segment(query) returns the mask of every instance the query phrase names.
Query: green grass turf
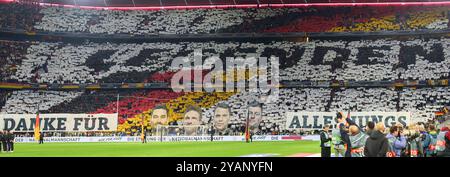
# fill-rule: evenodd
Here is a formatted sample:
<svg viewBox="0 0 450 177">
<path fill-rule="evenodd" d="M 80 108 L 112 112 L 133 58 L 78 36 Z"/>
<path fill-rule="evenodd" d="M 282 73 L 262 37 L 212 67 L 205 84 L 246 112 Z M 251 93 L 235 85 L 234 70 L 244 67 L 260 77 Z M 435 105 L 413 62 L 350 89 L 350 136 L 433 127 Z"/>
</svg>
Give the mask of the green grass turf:
<svg viewBox="0 0 450 177">
<path fill-rule="evenodd" d="M 150 142 L 146 144 L 138 143 L 48 143 L 42 144 L 32 143 L 15 143 L 14 152 L 10 153 L 1 153 L 0 157 L 233 157 L 254 154 L 279 154 L 276 156 L 287 156 L 299 153 L 320 153 L 319 141 L 274 141 L 270 142 L 255 142 L 251 143 L 239 142 Z"/>
</svg>

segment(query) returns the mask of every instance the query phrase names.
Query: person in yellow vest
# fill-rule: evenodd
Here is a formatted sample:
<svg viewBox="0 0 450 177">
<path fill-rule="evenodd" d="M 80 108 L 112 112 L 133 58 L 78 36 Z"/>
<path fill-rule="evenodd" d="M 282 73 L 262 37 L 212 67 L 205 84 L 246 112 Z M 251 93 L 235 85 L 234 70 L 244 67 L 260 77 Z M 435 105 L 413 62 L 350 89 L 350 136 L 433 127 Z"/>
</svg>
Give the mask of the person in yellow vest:
<svg viewBox="0 0 450 177">
<path fill-rule="evenodd" d="M 351 119 L 348 117 L 347 116 L 346 122 L 349 126 L 348 131 L 349 129 L 349 138 L 351 147 L 350 154 L 351 157 L 364 157 L 364 148 L 367 138 L 368 140 L 369 135 Z M 368 128 L 370 129 L 369 125 Z"/>
<path fill-rule="evenodd" d="M 445 136 L 449 131 L 450 133 L 450 119 L 447 119 L 447 120 L 441 123 L 441 128 L 440 132 L 437 137 L 436 148 L 436 153 L 438 153 L 445 150 L 446 149 L 446 145 Z"/>
<path fill-rule="evenodd" d="M 425 157 L 435 157 L 436 155 L 436 150 L 437 138 L 438 134 L 436 130 L 436 128 L 434 124 L 430 124 L 432 125 L 429 125 L 428 133 L 430 141 L 429 139 L 429 141 L 428 146 L 424 146 L 425 152 Z"/>
<path fill-rule="evenodd" d="M 447 131 L 444 137 L 445 145 L 445 146 L 444 150 L 440 151 L 437 153 L 437 157 L 450 157 L 450 131 Z"/>
<path fill-rule="evenodd" d="M 363 132 L 362 131 L 359 127 L 355 125 L 351 125 L 349 128 L 349 137 L 351 144 L 351 157 L 364 157 L 364 148 L 368 135 Z"/>
<path fill-rule="evenodd" d="M 339 112 L 337 113 L 336 114 L 336 118 L 338 123 L 332 132 L 333 138 L 332 136 L 334 147 L 335 153 L 335 157 L 351 157 L 351 144 L 348 133 L 348 127 L 347 129 L 348 124 L 345 119 L 348 119 L 343 117 L 343 113 Z"/>
</svg>

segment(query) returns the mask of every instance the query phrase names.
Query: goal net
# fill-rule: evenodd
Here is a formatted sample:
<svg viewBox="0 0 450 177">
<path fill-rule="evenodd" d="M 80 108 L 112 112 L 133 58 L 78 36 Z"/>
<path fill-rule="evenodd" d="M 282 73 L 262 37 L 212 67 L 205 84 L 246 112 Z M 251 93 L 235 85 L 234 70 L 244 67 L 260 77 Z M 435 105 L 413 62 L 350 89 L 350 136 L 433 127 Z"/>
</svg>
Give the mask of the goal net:
<svg viewBox="0 0 450 177">
<path fill-rule="evenodd" d="M 157 125 L 156 130 L 156 134 L 152 135 L 155 136 L 207 136 L 208 134 L 208 127 L 204 125 Z"/>
</svg>

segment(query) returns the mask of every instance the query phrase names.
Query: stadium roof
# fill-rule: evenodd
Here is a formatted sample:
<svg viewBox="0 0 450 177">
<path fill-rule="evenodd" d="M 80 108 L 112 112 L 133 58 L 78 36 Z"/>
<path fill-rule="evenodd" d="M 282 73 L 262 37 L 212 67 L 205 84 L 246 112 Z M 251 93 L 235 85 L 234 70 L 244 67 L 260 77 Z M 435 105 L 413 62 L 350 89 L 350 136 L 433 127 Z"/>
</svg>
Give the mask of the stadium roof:
<svg viewBox="0 0 450 177">
<path fill-rule="evenodd" d="M 50 6 L 61 5 L 67 7 L 92 8 L 99 9 L 139 10 L 138 9 L 150 10 L 171 9 L 184 9 L 207 8 L 240 8 L 263 7 L 295 7 L 318 6 L 355 6 L 359 5 L 378 6 L 393 6 L 416 5 L 450 5 L 450 1 L 434 0 L 36 0 L 42 5 Z M 4 2 L 21 1 L 19 0 L 0 0 Z"/>
</svg>

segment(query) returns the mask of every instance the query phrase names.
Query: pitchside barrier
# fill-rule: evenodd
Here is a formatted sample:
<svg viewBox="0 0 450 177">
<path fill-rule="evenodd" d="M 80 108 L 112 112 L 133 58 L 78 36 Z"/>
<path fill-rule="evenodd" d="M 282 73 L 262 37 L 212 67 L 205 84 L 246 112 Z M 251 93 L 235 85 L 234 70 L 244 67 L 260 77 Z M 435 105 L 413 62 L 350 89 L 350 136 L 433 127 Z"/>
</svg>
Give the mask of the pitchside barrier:
<svg viewBox="0 0 450 177">
<path fill-rule="evenodd" d="M 45 137 L 44 140 L 46 142 L 65 143 L 63 142 L 140 142 L 142 141 L 140 136 L 111 136 L 109 137 Z M 293 135 L 253 135 L 253 141 L 285 141 L 306 140 L 319 141 L 320 139 L 319 135 L 309 135 L 305 136 Z M 151 136 L 146 138 L 147 142 L 169 142 L 192 141 L 211 141 L 211 136 L 156 136 Z M 245 141 L 244 136 L 214 136 L 212 141 Z M 16 143 L 36 143 L 35 137 L 16 137 Z"/>
</svg>

